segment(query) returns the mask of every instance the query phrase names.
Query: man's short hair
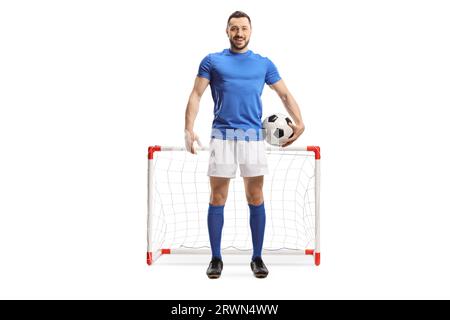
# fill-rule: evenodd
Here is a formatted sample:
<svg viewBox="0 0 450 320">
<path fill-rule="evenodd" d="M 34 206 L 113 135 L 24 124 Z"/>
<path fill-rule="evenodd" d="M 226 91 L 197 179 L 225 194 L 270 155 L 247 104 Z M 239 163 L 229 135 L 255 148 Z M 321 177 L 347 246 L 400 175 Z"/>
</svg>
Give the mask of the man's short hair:
<svg viewBox="0 0 450 320">
<path fill-rule="evenodd" d="M 251 27 L 251 20 L 249 16 L 245 13 L 241 11 L 236 11 L 230 15 L 227 22 L 227 25 L 229 25 L 230 20 L 233 18 L 240 18 L 244 17 L 247 18 L 250 24 Z"/>
</svg>

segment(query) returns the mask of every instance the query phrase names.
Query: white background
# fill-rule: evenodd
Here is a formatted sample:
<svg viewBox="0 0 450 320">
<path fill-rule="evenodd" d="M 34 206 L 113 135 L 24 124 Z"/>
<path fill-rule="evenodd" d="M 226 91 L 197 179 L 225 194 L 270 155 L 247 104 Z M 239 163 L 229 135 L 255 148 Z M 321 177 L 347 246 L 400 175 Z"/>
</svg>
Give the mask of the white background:
<svg viewBox="0 0 450 320">
<path fill-rule="evenodd" d="M 374 298 L 449 298 L 450 234 L 448 122 L 450 103 L 450 9 L 447 1 L 195 1 L 1 1 L 0 11 L 0 298 L 89 298 L 196 299 L 219 298 L 253 299 Z M 316 268 L 307 263 L 281 263 L 271 260 L 269 277 L 262 281 L 252 278 L 246 259 L 227 265 L 221 280 L 211 281 L 204 276 L 209 257 L 173 261 L 165 260 L 149 269 L 145 264 L 146 238 L 146 147 L 153 144 L 183 145 L 184 110 L 200 61 L 205 55 L 228 47 L 225 29 L 227 17 L 235 10 L 247 11 L 254 23 L 250 49 L 272 59 L 301 107 L 307 130 L 295 144 L 322 146 L 322 267 Z M 207 143 L 213 106 L 209 88 L 203 98 L 195 129 Z M 267 87 L 263 95 L 264 113 L 285 112 L 276 94 Z"/>
</svg>

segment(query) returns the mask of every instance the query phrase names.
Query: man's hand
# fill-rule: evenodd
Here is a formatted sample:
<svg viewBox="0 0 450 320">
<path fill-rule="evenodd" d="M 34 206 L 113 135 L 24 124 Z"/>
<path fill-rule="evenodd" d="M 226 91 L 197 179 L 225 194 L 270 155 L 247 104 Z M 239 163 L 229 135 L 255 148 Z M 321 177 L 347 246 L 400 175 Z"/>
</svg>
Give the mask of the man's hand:
<svg viewBox="0 0 450 320">
<path fill-rule="evenodd" d="M 293 136 L 286 141 L 285 144 L 282 145 L 282 147 L 286 147 L 293 143 L 296 139 L 297 140 L 304 131 L 305 129 L 305 127 L 303 123 L 295 124 L 288 122 L 288 124 L 293 130 Z"/>
<path fill-rule="evenodd" d="M 185 131 L 185 143 L 186 151 L 187 151 L 193 154 L 197 154 L 196 150 L 194 147 L 195 140 L 200 148 L 203 147 L 199 139 L 199 136 L 192 131 L 186 130 Z"/>
</svg>

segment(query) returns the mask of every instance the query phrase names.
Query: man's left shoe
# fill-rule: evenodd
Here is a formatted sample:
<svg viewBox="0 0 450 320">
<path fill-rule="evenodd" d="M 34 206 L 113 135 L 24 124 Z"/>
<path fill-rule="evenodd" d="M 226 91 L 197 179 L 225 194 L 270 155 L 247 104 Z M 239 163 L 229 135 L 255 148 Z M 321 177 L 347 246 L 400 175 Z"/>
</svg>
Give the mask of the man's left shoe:
<svg viewBox="0 0 450 320">
<path fill-rule="evenodd" d="M 263 261 L 261 257 L 256 257 L 258 258 L 253 259 L 250 265 L 254 275 L 257 278 L 266 278 L 269 272 Z"/>
</svg>

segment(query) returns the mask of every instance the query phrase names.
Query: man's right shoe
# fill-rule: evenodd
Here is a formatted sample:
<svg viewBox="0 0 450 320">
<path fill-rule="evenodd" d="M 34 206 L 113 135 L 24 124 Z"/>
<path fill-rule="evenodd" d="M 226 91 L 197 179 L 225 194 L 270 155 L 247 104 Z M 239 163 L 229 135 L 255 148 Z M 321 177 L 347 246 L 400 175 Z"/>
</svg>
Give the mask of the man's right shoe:
<svg viewBox="0 0 450 320">
<path fill-rule="evenodd" d="M 221 259 L 219 258 L 212 258 L 206 273 L 209 279 L 216 279 L 220 278 L 223 267 L 223 263 Z"/>
</svg>

